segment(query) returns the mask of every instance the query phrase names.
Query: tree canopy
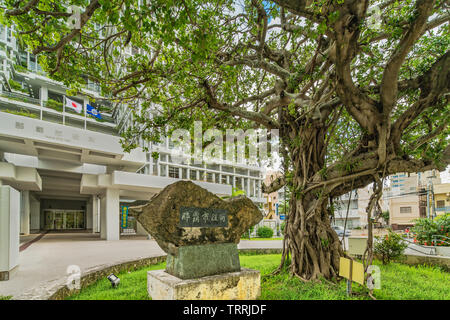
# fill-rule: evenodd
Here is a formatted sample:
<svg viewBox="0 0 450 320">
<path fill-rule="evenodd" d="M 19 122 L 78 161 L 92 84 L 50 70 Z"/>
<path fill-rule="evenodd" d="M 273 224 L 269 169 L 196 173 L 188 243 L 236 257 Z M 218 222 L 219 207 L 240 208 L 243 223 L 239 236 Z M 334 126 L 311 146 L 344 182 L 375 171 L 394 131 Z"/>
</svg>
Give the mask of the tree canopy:
<svg viewBox="0 0 450 320">
<path fill-rule="evenodd" d="M 194 120 L 202 120 L 204 128 L 260 128 L 279 129 L 285 175 L 264 190 L 271 191 L 287 183 L 292 190 L 288 231 L 289 249 L 293 256 L 293 272 L 305 278 L 334 276 L 338 257 L 343 254 L 336 239 L 326 224 L 326 216 L 331 215 L 328 200 L 397 172 L 416 172 L 436 168 L 442 171 L 450 162 L 449 131 L 450 109 L 449 103 L 450 65 L 449 7 L 446 0 L 371 1 L 365 0 L 282 0 L 267 1 L 247 0 L 89 0 L 58 1 L 48 0 L 5 0 L 2 12 L 2 23 L 13 23 L 20 38 L 35 53 L 50 76 L 65 83 L 75 90 L 81 90 L 87 79 L 100 83 L 103 95 L 117 102 L 128 103 L 134 111 L 135 125 L 125 133 L 124 147 L 128 149 L 136 145 L 137 137 L 152 140 L 175 128 L 190 128 Z M 81 7 L 78 30 L 68 25 L 70 4 Z M 307 247 L 313 243 L 318 245 L 316 255 Z M 148 118 L 150 109 L 158 115 Z"/>
</svg>

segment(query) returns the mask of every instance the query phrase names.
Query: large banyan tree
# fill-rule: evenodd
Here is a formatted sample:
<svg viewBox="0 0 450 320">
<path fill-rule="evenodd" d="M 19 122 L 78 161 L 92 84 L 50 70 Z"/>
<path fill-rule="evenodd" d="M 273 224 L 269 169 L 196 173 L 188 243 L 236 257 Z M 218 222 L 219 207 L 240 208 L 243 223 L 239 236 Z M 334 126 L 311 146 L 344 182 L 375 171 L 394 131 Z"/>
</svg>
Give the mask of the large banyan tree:
<svg viewBox="0 0 450 320">
<path fill-rule="evenodd" d="M 124 135 L 124 148 L 130 149 L 136 146 L 138 139 L 153 140 L 175 128 L 190 128 L 194 120 L 202 120 L 204 130 L 213 127 L 220 129 L 253 128 L 278 129 L 284 175 L 263 189 L 270 192 L 285 184 L 291 191 L 284 257 L 289 253 L 290 271 L 303 279 L 332 278 L 337 274 L 340 256 L 344 254 L 337 236 L 329 224 L 333 213 L 332 200 L 350 191 L 373 183 L 375 191 L 371 207 L 376 202 L 383 178 L 397 172 L 417 172 L 432 169 L 444 170 L 450 162 L 449 131 L 450 105 L 449 5 L 443 0 L 370 1 L 366 0 L 280 0 L 268 1 L 246 0 L 63 0 L 5 0 L 2 9 L 2 23 L 14 23 L 17 36 L 35 54 L 50 76 L 68 85 L 73 91 L 82 90 L 87 80 L 100 83 L 103 95 L 116 102 L 127 103 L 134 114 L 134 124 Z M 73 4 L 81 8 L 68 13 L 68 7 Z"/>
</svg>

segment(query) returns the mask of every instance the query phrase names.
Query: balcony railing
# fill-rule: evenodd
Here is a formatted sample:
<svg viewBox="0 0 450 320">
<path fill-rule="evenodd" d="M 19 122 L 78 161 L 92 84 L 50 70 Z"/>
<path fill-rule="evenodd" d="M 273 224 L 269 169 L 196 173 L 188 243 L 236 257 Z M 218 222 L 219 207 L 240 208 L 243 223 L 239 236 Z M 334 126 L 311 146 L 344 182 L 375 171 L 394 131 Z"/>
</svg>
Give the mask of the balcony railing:
<svg viewBox="0 0 450 320">
<path fill-rule="evenodd" d="M 19 93 L 3 91 L 0 95 L 7 98 L 11 100 L 21 101 L 26 103 L 30 103 L 35 105 L 40 106 L 40 100 L 29 96 L 24 94 L 19 94 Z"/>
<path fill-rule="evenodd" d="M 108 114 L 102 114 L 103 119 L 99 120 L 83 113 L 78 114 L 68 108 L 64 111 L 62 103 L 54 101 L 55 102 L 49 104 L 47 101 L 43 101 L 42 106 L 40 100 L 29 96 L 17 93 L 4 91 L 0 93 L 0 97 L 7 98 L 8 104 L 4 102 L 0 105 L 0 111 L 6 112 L 23 116 L 27 116 L 45 121 L 66 125 L 108 134 L 117 135 L 116 125 L 114 119 Z"/>
<path fill-rule="evenodd" d="M 450 206 L 447 206 L 443 207 L 436 207 L 435 210 L 439 212 L 450 212 Z"/>
</svg>

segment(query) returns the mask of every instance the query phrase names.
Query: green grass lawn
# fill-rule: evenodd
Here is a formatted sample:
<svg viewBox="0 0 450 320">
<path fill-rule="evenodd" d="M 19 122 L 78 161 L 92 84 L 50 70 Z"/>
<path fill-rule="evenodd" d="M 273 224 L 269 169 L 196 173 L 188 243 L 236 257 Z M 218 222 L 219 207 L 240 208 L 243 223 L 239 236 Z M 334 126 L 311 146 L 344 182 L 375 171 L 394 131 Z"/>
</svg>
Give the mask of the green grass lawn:
<svg viewBox="0 0 450 320">
<path fill-rule="evenodd" d="M 261 270 L 261 300 L 346 300 L 371 299 L 359 284 L 353 284 L 354 297 L 347 297 L 345 280 L 335 285 L 325 282 L 314 282 L 306 283 L 285 273 L 274 276 L 268 275 L 279 265 L 281 254 L 257 255 L 250 255 L 240 254 L 241 267 Z M 392 263 L 386 266 L 377 263 L 381 268 L 381 290 L 374 290 L 374 296 L 378 299 L 399 299 L 403 300 L 416 299 L 437 299 L 450 300 L 450 274 L 436 267 L 424 266 L 410 266 L 398 263 Z M 166 266 L 162 263 L 154 266 L 144 268 L 130 273 L 125 272 L 118 275 L 121 280 L 119 288 L 113 289 L 106 277 L 67 299 L 98 300 L 106 300 L 110 299 L 123 300 L 148 300 L 147 287 L 147 270 L 162 269 Z"/>
<path fill-rule="evenodd" d="M 282 240 L 284 239 L 280 237 L 272 238 L 265 238 L 251 237 L 253 238 L 248 239 L 250 238 L 241 238 L 241 240 L 247 240 L 256 241 L 273 240 Z"/>
<path fill-rule="evenodd" d="M 12 297 L 13 296 L 0 296 L 0 300 L 10 300 Z"/>
</svg>

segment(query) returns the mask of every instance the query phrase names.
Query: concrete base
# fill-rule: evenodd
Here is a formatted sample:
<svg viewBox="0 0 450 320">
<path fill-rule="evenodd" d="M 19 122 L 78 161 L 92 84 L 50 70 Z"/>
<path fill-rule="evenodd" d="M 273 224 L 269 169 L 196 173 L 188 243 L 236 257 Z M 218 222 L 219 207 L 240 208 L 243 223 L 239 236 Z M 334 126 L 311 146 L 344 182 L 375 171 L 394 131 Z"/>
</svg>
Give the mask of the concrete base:
<svg viewBox="0 0 450 320">
<path fill-rule="evenodd" d="M 147 287 L 149 295 L 153 300 L 254 300 L 258 298 L 261 292 L 260 283 L 260 272 L 256 270 L 242 268 L 241 271 L 233 272 L 193 279 L 184 280 L 171 275 L 163 270 L 148 271 L 147 276 Z"/>
</svg>

